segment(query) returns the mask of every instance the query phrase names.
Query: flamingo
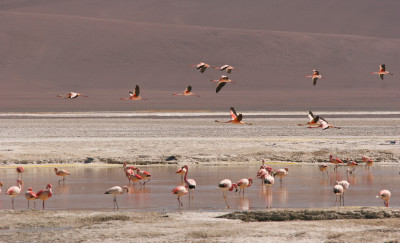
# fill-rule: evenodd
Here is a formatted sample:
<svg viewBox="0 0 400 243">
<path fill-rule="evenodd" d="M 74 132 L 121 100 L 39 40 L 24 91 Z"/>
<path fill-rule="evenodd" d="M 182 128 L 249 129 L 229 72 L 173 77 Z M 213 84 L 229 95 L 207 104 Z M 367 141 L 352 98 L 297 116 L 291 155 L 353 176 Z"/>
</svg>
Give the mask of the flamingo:
<svg viewBox="0 0 400 243">
<path fill-rule="evenodd" d="M 139 96 L 140 92 L 140 89 L 138 85 L 136 85 L 135 88 L 134 92 L 130 91 L 129 90 L 130 97 L 126 98 L 120 98 L 120 100 L 146 100 L 148 99 L 142 98 L 143 97 Z"/>
<path fill-rule="evenodd" d="M 313 82 L 313 86 L 315 86 L 317 82 L 318 78 L 322 78 L 324 79 L 326 78 L 322 76 L 319 74 L 319 70 L 318 72 L 315 68 L 313 71 L 313 74 L 308 76 L 304 76 L 307 77 L 311 77 Z"/>
<path fill-rule="evenodd" d="M 336 199 L 335 204 L 336 205 L 338 197 L 339 195 L 340 203 L 341 205 L 342 200 L 341 200 L 343 192 L 344 191 L 343 186 L 339 185 L 335 185 L 333 189 L 334 194 L 336 195 Z"/>
<path fill-rule="evenodd" d="M 318 165 L 319 170 L 321 171 L 323 176 L 324 176 L 324 171 L 326 171 L 326 174 L 329 175 L 328 172 L 328 166 L 326 164 L 322 163 L 323 164 Z"/>
<path fill-rule="evenodd" d="M 114 210 L 116 206 L 116 208 L 119 209 L 116 198 L 118 195 L 122 195 L 126 189 L 127 194 L 129 192 L 129 188 L 127 186 L 123 186 L 123 188 L 122 188 L 118 186 L 114 186 L 114 187 L 108 189 L 104 194 L 111 194 L 113 197 L 113 202 Z"/>
<path fill-rule="evenodd" d="M 236 111 L 235 111 L 234 107 L 231 107 L 230 110 L 231 117 L 232 119 L 230 121 L 222 122 L 218 120 L 215 120 L 215 122 L 222 123 L 227 123 L 238 124 L 242 124 L 253 125 L 250 123 L 246 123 L 242 122 L 242 118 L 243 118 L 242 114 L 237 115 Z"/>
<path fill-rule="evenodd" d="M 324 130 L 331 128 L 341 129 L 341 127 L 334 126 L 328 123 L 327 120 L 323 119 L 325 118 L 320 117 L 319 119 L 321 122 L 321 126 L 323 131 Z"/>
<path fill-rule="evenodd" d="M 330 155 L 330 163 L 331 163 L 335 164 L 334 171 L 336 171 L 339 164 L 344 164 L 344 162 L 338 158 L 334 158 L 333 155 Z"/>
<path fill-rule="evenodd" d="M 130 174 L 128 177 L 129 183 L 130 185 L 130 181 L 134 182 L 132 183 L 139 182 L 140 185 L 142 186 L 142 185 L 140 181 L 140 180 L 144 180 L 143 179 L 140 175 L 136 174 Z"/>
<path fill-rule="evenodd" d="M 197 68 L 195 69 L 199 69 L 201 73 L 204 73 L 207 68 L 211 66 L 210 65 L 203 62 L 199 62 L 201 63 L 194 65 L 190 65 Z"/>
<path fill-rule="evenodd" d="M 20 178 L 20 176 L 22 180 L 22 172 L 23 174 L 24 172 L 24 168 L 22 166 L 18 166 L 16 169 L 16 170 L 18 174 L 18 178 Z"/>
<path fill-rule="evenodd" d="M 340 181 L 336 181 L 336 185 L 341 185 L 343 189 L 342 196 L 341 194 L 341 198 L 343 202 L 342 206 L 343 205 L 344 207 L 344 195 L 345 191 L 349 188 L 350 185 L 348 181 L 344 180 Z"/>
<path fill-rule="evenodd" d="M 142 171 L 138 168 L 136 168 L 137 174 L 141 177 L 143 178 L 141 179 L 145 182 L 142 184 L 144 185 L 148 182 L 150 181 L 151 175 L 150 173 L 146 171 Z M 145 181 L 143 180 L 146 180 L 147 178 L 147 181 Z"/>
<path fill-rule="evenodd" d="M 32 199 L 34 202 L 34 208 L 35 210 L 35 205 L 36 203 L 35 198 L 36 200 L 37 195 L 36 193 L 32 191 L 32 187 L 29 187 L 25 194 L 25 198 L 26 198 L 28 202 L 28 206 L 27 209 L 29 209 L 29 203 Z"/>
<path fill-rule="evenodd" d="M 172 191 L 172 194 L 177 195 L 179 196 L 177 198 L 179 206 L 183 206 L 182 202 L 180 200 L 180 196 L 186 195 L 188 192 L 187 188 L 185 187 L 187 186 L 179 186 L 175 187 Z"/>
<path fill-rule="evenodd" d="M 234 188 L 237 189 L 238 185 L 234 183 L 230 182 L 232 181 L 228 179 L 225 179 L 221 181 L 218 186 L 223 192 L 223 197 L 225 200 L 227 207 L 227 208 L 231 208 L 230 207 L 227 201 L 227 190 L 232 191 Z"/>
<path fill-rule="evenodd" d="M 193 200 L 193 195 L 192 193 L 191 195 L 191 190 L 192 190 L 194 194 L 194 191 L 196 187 L 196 181 L 193 179 L 187 179 L 188 170 L 188 166 L 186 165 L 182 167 L 186 169 L 185 177 L 184 175 L 184 180 L 186 184 L 186 186 L 189 191 L 189 199 L 192 198 Z"/>
<path fill-rule="evenodd" d="M 184 92 L 180 93 L 176 93 L 172 95 L 176 96 L 180 95 L 187 96 L 193 96 L 200 97 L 199 95 L 195 95 L 195 94 L 191 92 L 192 88 L 193 87 L 189 85 Z"/>
<path fill-rule="evenodd" d="M 53 193 L 52 192 L 52 186 L 51 184 L 47 184 L 46 189 L 43 189 L 36 193 L 37 197 L 35 198 L 40 199 L 43 201 L 42 207 L 43 206 L 42 210 L 43 209 L 44 211 L 45 205 L 45 201 L 52 197 Z"/>
<path fill-rule="evenodd" d="M 391 196 L 391 192 L 388 190 L 385 189 L 380 191 L 378 196 L 375 196 L 378 198 L 379 197 L 384 200 L 384 205 L 387 207 L 389 207 L 389 200 Z"/>
<path fill-rule="evenodd" d="M 244 197 L 244 192 L 245 188 L 250 187 L 253 182 L 252 178 L 247 179 L 245 178 L 244 178 L 240 180 L 236 183 L 238 188 L 239 188 L 239 196 L 241 191 Z M 236 191 L 238 190 L 236 187 Z"/>
<path fill-rule="evenodd" d="M 268 174 L 265 174 L 263 180 L 264 178 L 264 184 L 268 186 L 266 187 L 269 187 L 273 185 L 275 181 L 274 182 L 274 177 L 272 175 Z"/>
<path fill-rule="evenodd" d="M 285 169 L 279 169 L 276 171 L 275 172 L 275 176 L 278 176 L 280 179 L 280 183 L 282 183 L 282 178 L 288 175 L 288 168 L 283 168 Z"/>
<path fill-rule="evenodd" d="M 268 173 L 266 169 L 262 168 L 257 172 L 257 178 L 261 179 L 262 185 L 264 182 L 264 178 Z"/>
<path fill-rule="evenodd" d="M 184 176 L 186 173 L 186 168 L 182 167 L 179 169 L 174 173 L 179 174 L 181 175 L 181 181 L 182 181 Z"/>
<path fill-rule="evenodd" d="M 352 168 L 351 171 L 352 174 L 355 170 L 356 166 L 359 166 L 357 165 L 359 164 L 354 161 L 349 160 L 349 158 L 347 158 L 347 166 L 351 167 Z"/>
<path fill-rule="evenodd" d="M 381 64 L 379 68 L 380 70 L 376 72 L 370 72 L 370 74 L 375 74 L 379 75 L 379 76 L 382 80 L 384 79 L 384 75 L 388 74 L 393 75 L 393 73 L 388 73 L 390 72 L 386 71 L 386 66 L 385 64 Z"/>
<path fill-rule="evenodd" d="M 364 162 L 367 164 L 364 166 L 368 168 L 368 172 L 371 166 L 372 167 L 374 162 L 367 156 L 362 156 L 363 163 Z"/>
<path fill-rule="evenodd" d="M 60 98 L 64 97 L 66 99 L 73 99 L 77 98 L 81 96 L 82 97 L 88 97 L 88 96 L 83 95 L 80 93 L 72 92 L 70 92 L 64 96 L 60 95 L 58 95 L 56 96 Z"/>
<path fill-rule="evenodd" d="M 230 74 L 232 71 L 232 70 L 236 70 L 239 71 L 238 69 L 233 67 L 229 65 L 223 65 L 219 67 L 214 67 L 212 68 L 222 71 L 226 70 L 225 71 Z"/>
<path fill-rule="evenodd" d="M 308 116 L 309 120 L 310 121 L 304 124 L 297 124 L 300 126 L 315 126 L 319 127 L 320 126 L 319 121 L 320 117 L 318 116 L 313 116 L 315 115 L 311 112 L 313 111 L 309 111 Z"/>
<path fill-rule="evenodd" d="M 133 175 L 135 170 L 137 170 L 137 168 L 132 166 L 127 167 L 127 165 L 125 162 L 123 165 L 123 168 L 125 172 L 125 174 L 128 179 L 129 184 L 130 186 L 131 176 L 132 175 Z"/>
<path fill-rule="evenodd" d="M 222 88 L 223 87 L 227 84 L 225 83 L 231 83 L 235 84 L 237 82 L 233 82 L 230 78 L 229 80 L 229 77 L 222 75 L 220 79 L 216 80 L 209 80 L 212 82 L 218 82 L 216 90 L 216 93 L 218 93 Z"/>
<path fill-rule="evenodd" d="M 69 174 L 71 173 L 66 170 L 59 170 L 58 168 L 54 168 L 55 173 L 57 176 L 61 176 L 63 178 L 58 181 L 59 184 L 62 180 L 64 184 L 65 183 L 66 177 L 66 176 L 71 175 Z"/>
<path fill-rule="evenodd" d="M 6 192 L 7 195 L 11 197 L 12 203 L 12 208 L 14 211 L 14 201 L 15 197 L 17 197 L 21 191 L 22 189 L 22 181 L 23 180 L 19 179 L 17 181 L 18 186 L 13 186 L 9 188 Z"/>
</svg>

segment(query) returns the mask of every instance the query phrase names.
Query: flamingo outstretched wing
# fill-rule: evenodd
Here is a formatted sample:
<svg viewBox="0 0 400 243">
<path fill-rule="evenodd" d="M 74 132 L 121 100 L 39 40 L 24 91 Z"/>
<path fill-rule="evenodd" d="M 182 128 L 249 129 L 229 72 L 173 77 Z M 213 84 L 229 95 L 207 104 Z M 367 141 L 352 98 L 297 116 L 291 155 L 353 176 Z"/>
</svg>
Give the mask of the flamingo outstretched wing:
<svg viewBox="0 0 400 243">
<path fill-rule="evenodd" d="M 232 118 L 232 120 L 238 119 L 237 118 L 237 114 L 234 108 L 235 107 L 231 107 L 230 113 Z"/>
</svg>

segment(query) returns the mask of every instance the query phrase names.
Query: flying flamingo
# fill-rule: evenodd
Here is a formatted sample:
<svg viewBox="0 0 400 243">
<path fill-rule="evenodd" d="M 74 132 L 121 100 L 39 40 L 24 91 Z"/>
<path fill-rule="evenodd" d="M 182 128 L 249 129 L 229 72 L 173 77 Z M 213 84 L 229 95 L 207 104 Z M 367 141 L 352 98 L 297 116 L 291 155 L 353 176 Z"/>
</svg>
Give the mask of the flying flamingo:
<svg viewBox="0 0 400 243">
<path fill-rule="evenodd" d="M 40 199 L 43 201 L 43 209 L 42 207 L 43 211 L 45 207 L 45 201 L 52 197 L 53 193 L 52 192 L 52 186 L 51 184 L 47 184 L 46 189 L 43 189 L 36 193 L 37 197 L 35 198 Z"/>
<path fill-rule="evenodd" d="M 385 189 L 386 190 L 382 190 L 380 191 L 378 196 L 375 196 L 378 198 L 379 197 L 383 199 L 384 201 L 384 205 L 387 207 L 389 207 L 389 200 L 391 196 L 391 192 L 390 191 Z"/>
<path fill-rule="evenodd" d="M 180 200 L 180 196 L 186 195 L 188 192 L 187 188 L 185 187 L 187 186 L 179 186 L 175 187 L 172 191 L 172 194 L 177 195 L 179 196 L 177 198 L 179 206 L 183 206 L 182 202 Z"/>
<path fill-rule="evenodd" d="M 59 184 L 62 180 L 64 184 L 65 183 L 66 177 L 67 176 L 71 174 L 66 170 L 59 170 L 58 168 L 54 168 L 55 173 L 57 176 L 61 176 L 63 178 L 58 181 Z"/>
<path fill-rule="evenodd" d="M 232 181 L 228 179 L 224 179 L 219 183 L 218 187 L 223 190 L 223 197 L 225 200 L 227 207 L 227 208 L 231 208 L 230 207 L 227 201 L 227 190 L 232 191 L 234 188 L 237 189 L 238 185 L 234 183 L 230 182 Z"/>
<path fill-rule="evenodd" d="M 186 165 L 182 167 L 186 169 L 185 177 L 184 175 L 184 180 L 186 184 L 187 189 L 189 189 L 189 199 L 192 198 L 193 200 L 194 189 L 195 191 L 196 185 L 196 181 L 193 179 L 187 179 L 188 170 L 188 166 Z M 191 194 L 191 189 L 193 192 L 193 194 Z"/>
<path fill-rule="evenodd" d="M 203 62 L 199 62 L 201 63 L 194 65 L 190 65 L 197 68 L 195 69 L 199 69 L 201 73 L 204 73 L 206 69 L 206 68 L 210 67 L 210 65 Z"/>
<path fill-rule="evenodd" d="M 246 123 L 242 122 L 242 118 L 243 118 L 242 114 L 237 115 L 236 111 L 235 111 L 234 107 L 231 107 L 230 110 L 230 112 L 232 120 L 224 122 L 218 121 L 220 120 L 215 120 L 215 122 L 222 123 L 227 123 L 238 124 L 242 124 L 253 125 L 250 123 Z"/>
<path fill-rule="evenodd" d="M 32 199 L 34 202 L 34 210 L 35 208 L 36 201 L 35 200 L 37 196 L 35 192 L 32 191 L 32 187 L 29 187 L 25 194 L 25 198 L 26 198 L 28 202 L 28 206 L 27 208 L 28 210 L 30 206 L 29 203 Z"/>
<path fill-rule="evenodd" d="M 14 198 L 18 196 L 22 189 L 22 181 L 23 180 L 19 179 L 17 181 L 18 186 L 13 186 L 8 189 L 6 193 L 7 195 L 11 197 L 12 203 L 12 208 L 14 211 Z"/>
<path fill-rule="evenodd" d="M 143 97 L 139 96 L 140 92 L 140 89 L 138 85 L 136 85 L 135 88 L 134 92 L 130 91 L 129 90 L 130 97 L 126 98 L 120 98 L 120 100 L 146 100 L 148 99 L 142 98 Z"/>
<path fill-rule="evenodd" d="M 343 191 L 341 196 L 342 202 L 343 200 L 342 206 L 344 206 L 344 195 L 345 191 L 349 188 L 350 185 L 348 181 L 344 180 L 340 181 L 336 181 L 336 185 L 341 185 L 343 189 Z"/>
<path fill-rule="evenodd" d="M 20 176 L 22 180 L 22 172 L 23 174 L 24 172 L 24 168 L 22 166 L 18 166 L 16 169 L 16 170 L 18 174 L 18 178 L 20 178 Z"/>
<path fill-rule="evenodd" d="M 235 84 L 237 82 L 234 82 L 226 76 L 222 75 L 220 79 L 216 80 L 209 80 L 212 82 L 218 82 L 216 90 L 216 93 L 218 93 L 222 88 L 223 87 L 227 84 L 225 83 L 231 83 Z"/>
<path fill-rule="evenodd" d="M 181 175 L 181 181 L 182 181 L 184 176 L 186 173 L 186 168 L 184 167 L 182 167 L 179 169 L 174 173 L 179 174 Z"/>
<path fill-rule="evenodd" d="M 244 178 L 240 180 L 236 183 L 238 188 L 239 188 L 239 196 L 241 191 L 244 197 L 244 192 L 245 188 L 250 187 L 253 182 L 252 178 L 247 179 L 245 178 Z M 236 187 L 236 191 L 238 190 Z"/>
<path fill-rule="evenodd" d="M 62 98 L 64 97 L 66 99 L 72 99 L 77 98 L 81 96 L 82 97 L 89 97 L 84 95 L 83 95 L 79 93 L 74 92 L 70 92 L 64 96 L 60 95 L 57 95 L 57 97 Z"/>
<path fill-rule="evenodd" d="M 184 92 L 180 93 L 176 93 L 172 95 L 176 96 L 180 95 L 187 96 L 193 96 L 200 97 L 199 95 L 195 95 L 195 94 L 191 92 L 192 88 L 193 87 L 189 85 Z"/>
<path fill-rule="evenodd" d="M 282 183 L 282 178 L 288 175 L 288 168 L 283 168 L 285 169 L 279 169 L 275 171 L 275 176 L 278 176 L 280 179 L 280 183 Z"/>
<path fill-rule="evenodd" d="M 313 75 L 305 76 L 306 77 L 311 77 L 313 82 L 313 86 L 315 86 L 317 82 L 318 78 L 322 78 L 324 79 L 326 78 L 322 76 L 318 73 L 320 72 L 314 69 L 313 71 Z"/>
<path fill-rule="evenodd" d="M 339 185 L 335 185 L 333 189 L 334 194 L 336 195 L 336 199 L 335 204 L 335 206 L 338 200 L 338 195 L 339 197 L 340 203 L 341 205 L 342 199 L 341 201 L 343 192 L 344 191 L 343 186 Z"/>
<path fill-rule="evenodd" d="M 341 159 L 337 158 L 334 158 L 333 155 L 330 155 L 330 163 L 331 163 L 335 164 L 334 171 L 336 171 L 339 164 L 344 164 L 344 163 Z"/>
<path fill-rule="evenodd" d="M 127 186 L 123 186 L 123 188 L 122 188 L 118 186 L 114 186 L 114 187 L 108 189 L 104 194 L 111 194 L 113 197 L 113 202 L 114 210 L 116 206 L 116 208 L 119 209 L 116 198 L 118 195 L 122 195 L 126 189 L 127 194 L 129 192 L 129 188 Z"/>
<path fill-rule="evenodd" d="M 349 159 L 348 157 L 347 160 L 347 166 L 351 167 L 352 168 L 351 171 L 352 174 L 355 170 L 356 166 L 358 166 L 358 163 L 354 161 L 350 160 Z"/>
<path fill-rule="evenodd" d="M 334 126 L 328 123 L 328 121 L 321 117 L 320 118 L 322 130 L 325 130 L 331 128 L 341 129 L 341 127 Z"/>
<path fill-rule="evenodd" d="M 370 72 L 370 74 L 375 74 L 379 75 L 382 80 L 384 79 L 384 75 L 388 74 L 393 75 L 393 73 L 388 73 L 390 72 L 386 71 L 386 66 L 385 64 L 381 64 L 380 66 L 380 70 L 377 72 Z"/>
<path fill-rule="evenodd" d="M 328 167 L 326 164 L 322 163 L 323 164 L 318 165 L 319 170 L 321 171 L 323 176 L 324 176 L 324 171 L 326 171 L 326 173 L 329 177 L 328 170 L 327 171 Z"/>
<path fill-rule="evenodd" d="M 308 116 L 309 120 L 310 121 L 304 124 L 297 124 L 300 126 L 315 126 L 319 127 L 320 125 L 319 121 L 320 117 L 318 116 L 313 116 L 315 115 L 311 112 L 313 111 L 309 111 Z"/>
<path fill-rule="evenodd" d="M 238 69 L 233 67 L 229 65 L 223 65 L 219 67 L 212 67 L 215 69 L 222 71 L 227 70 L 225 71 L 229 74 L 233 71 L 231 70 L 235 70 L 239 71 Z"/>
<path fill-rule="evenodd" d="M 146 171 L 142 171 L 138 168 L 136 168 L 137 174 L 141 177 L 143 178 L 141 179 L 145 182 L 143 182 L 143 186 L 144 185 L 148 182 L 150 181 L 151 175 L 150 173 Z M 147 178 L 147 181 L 145 181 L 143 180 L 146 180 Z"/>
</svg>

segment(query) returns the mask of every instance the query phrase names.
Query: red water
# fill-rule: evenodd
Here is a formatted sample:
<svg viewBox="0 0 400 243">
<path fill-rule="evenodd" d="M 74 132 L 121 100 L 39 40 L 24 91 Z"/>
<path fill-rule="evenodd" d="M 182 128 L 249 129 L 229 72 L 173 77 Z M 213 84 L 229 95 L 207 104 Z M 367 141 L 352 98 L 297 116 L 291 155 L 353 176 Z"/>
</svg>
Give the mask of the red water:
<svg viewBox="0 0 400 243">
<path fill-rule="evenodd" d="M 233 210 L 249 210 L 263 209 L 267 207 L 280 208 L 332 207 L 335 203 L 335 196 L 332 191 L 335 180 L 346 180 L 346 167 L 340 167 L 336 174 L 331 166 L 329 176 L 323 177 L 316 165 L 271 165 L 276 169 L 288 167 L 290 172 L 280 185 L 279 178 L 275 177 L 275 184 L 268 190 L 261 186 L 261 181 L 255 178 L 259 166 L 221 166 L 217 167 L 191 166 L 189 170 L 188 178 L 196 179 L 197 185 L 193 200 L 189 200 L 188 195 L 182 197 L 183 209 L 198 210 L 222 210 L 226 208 L 225 202 L 222 196 L 222 192 L 217 186 L 221 180 L 228 178 L 235 182 L 243 178 L 254 178 L 254 184 L 245 190 L 244 197 L 232 192 L 228 192 L 228 202 Z M 46 209 L 53 210 L 86 209 L 101 210 L 113 208 L 112 196 L 103 194 L 107 189 L 117 185 L 121 186 L 129 184 L 121 167 L 86 167 L 78 166 L 65 168 L 71 173 L 65 184 L 57 184 L 58 178 L 54 173 L 53 168 L 45 167 L 27 167 L 23 176 L 23 189 L 20 195 L 15 198 L 15 209 L 27 209 L 27 203 L 24 194 L 28 187 L 32 187 L 36 192 L 44 188 L 50 182 L 53 186 L 53 197 L 46 201 Z M 177 167 L 165 166 L 140 167 L 152 174 L 152 179 L 143 188 L 138 184 L 130 187 L 130 192 L 116 197 L 121 210 L 163 211 L 170 211 L 179 210 L 176 196 L 171 194 L 172 189 L 180 183 L 180 175 L 175 174 Z M 388 166 L 377 166 L 369 172 L 360 166 L 350 178 L 350 186 L 345 195 L 345 206 L 383 206 L 383 201 L 376 197 L 380 190 L 387 189 L 393 193 L 390 202 L 390 207 L 400 207 L 400 178 L 398 166 L 386 165 Z M 16 185 L 17 174 L 14 168 L 2 168 L 0 176 L 3 185 L 0 200 L 0 209 L 11 209 L 11 200 L 5 193 L 10 186 Z M 39 199 L 36 203 L 36 209 L 42 209 L 42 203 Z"/>
</svg>

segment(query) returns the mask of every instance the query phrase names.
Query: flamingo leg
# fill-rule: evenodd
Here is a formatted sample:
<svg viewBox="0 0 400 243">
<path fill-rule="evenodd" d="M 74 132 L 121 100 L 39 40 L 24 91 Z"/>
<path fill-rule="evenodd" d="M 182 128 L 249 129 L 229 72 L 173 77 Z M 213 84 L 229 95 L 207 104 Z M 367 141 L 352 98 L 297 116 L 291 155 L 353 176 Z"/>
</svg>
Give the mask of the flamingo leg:
<svg viewBox="0 0 400 243">
<path fill-rule="evenodd" d="M 29 199 L 28 201 L 28 205 L 27 209 L 29 209 Z"/>
<path fill-rule="evenodd" d="M 223 196 L 225 200 L 225 202 L 227 206 L 227 208 L 230 208 L 230 206 L 227 201 L 227 195 L 226 197 L 225 192 L 223 192 Z"/>
<path fill-rule="evenodd" d="M 12 210 L 14 210 L 14 198 L 12 198 Z"/>
<path fill-rule="evenodd" d="M 42 210 L 44 210 L 45 206 L 45 201 L 43 199 L 43 205 L 41 206 L 43 206 Z"/>
<path fill-rule="evenodd" d="M 178 199 L 178 201 L 179 207 L 183 206 L 183 205 L 180 199 L 180 194 L 177 199 Z"/>
<path fill-rule="evenodd" d="M 119 209 L 116 198 L 116 195 L 114 198 L 114 202 L 116 206 L 117 209 Z M 115 210 L 115 207 L 114 208 Z"/>
<path fill-rule="evenodd" d="M 34 199 L 34 211 L 36 208 L 36 201 Z"/>
</svg>

